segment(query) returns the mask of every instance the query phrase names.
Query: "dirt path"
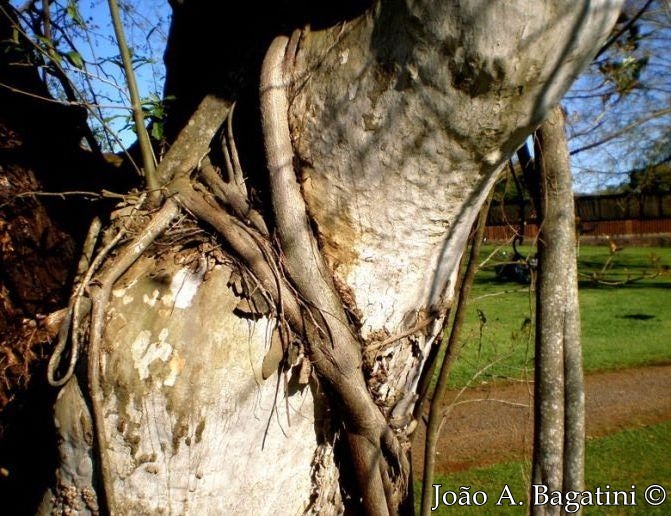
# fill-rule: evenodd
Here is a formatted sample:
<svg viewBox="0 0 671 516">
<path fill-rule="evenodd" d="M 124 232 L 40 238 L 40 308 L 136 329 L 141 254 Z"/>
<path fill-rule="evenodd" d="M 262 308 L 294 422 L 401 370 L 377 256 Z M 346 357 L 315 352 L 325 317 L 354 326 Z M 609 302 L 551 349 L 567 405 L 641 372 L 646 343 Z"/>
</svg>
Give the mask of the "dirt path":
<svg viewBox="0 0 671 516">
<path fill-rule="evenodd" d="M 530 456 L 532 440 L 532 405 L 533 383 L 520 382 L 513 384 L 482 386 L 465 392 L 453 409 L 445 424 L 439 441 L 436 472 L 451 472 Z M 654 424 L 671 420 L 671 364 L 613 371 L 586 375 L 586 415 L 587 437 L 604 436 L 622 429 Z M 423 459 L 424 423 L 420 423 L 415 435 L 413 450 L 415 472 L 420 472 Z M 450 403 L 457 393 L 451 392 L 445 402 Z"/>
</svg>

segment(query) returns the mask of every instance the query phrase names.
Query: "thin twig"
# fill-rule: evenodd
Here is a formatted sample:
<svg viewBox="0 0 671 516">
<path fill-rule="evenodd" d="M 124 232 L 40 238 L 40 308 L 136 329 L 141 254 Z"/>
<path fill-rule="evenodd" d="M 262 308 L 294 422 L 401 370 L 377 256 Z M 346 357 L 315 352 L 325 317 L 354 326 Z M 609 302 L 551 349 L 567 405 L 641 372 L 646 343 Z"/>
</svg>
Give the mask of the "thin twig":
<svg viewBox="0 0 671 516">
<path fill-rule="evenodd" d="M 488 402 L 493 402 L 509 406 L 521 408 L 531 408 L 532 405 L 528 403 L 521 403 L 504 400 L 493 398 L 473 398 L 475 399 L 463 400 L 458 402 L 454 404 L 456 406 L 473 403 Z"/>
<path fill-rule="evenodd" d="M 16 8 L 17 12 L 22 13 L 27 11 L 33 7 L 36 2 L 37 4 L 37 0 L 27 0 L 24 4 Z"/>
<path fill-rule="evenodd" d="M 603 45 L 596 55 L 594 59 L 595 61 L 597 59 L 620 38 L 625 32 L 631 28 L 634 24 L 645 12 L 649 7 L 653 0 L 648 0 L 640 10 L 615 34 Z"/>
<path fill-rule="evenodd" d="M 0 10 L 12 23 L 12 28 L 16 30 L 27 42 L 51 64 L 52 68 L 47 70 L 58 80 L 69 102 L 76 105 L 82 105 L 88 109 L 83 96 L 74 85 L 61 65 L 57 54 L 55 50 L 51 36 L 51 21 L 49 11 L 49 3 L 45 1 L 42 14 L 45 30 L 42 37 L 49 42 L 47 51 L 30 37 L 23 29 L 6 11 L 1 5 Z M 83 135 L 89 145 L 91 151 L 98 155 L 102 155 L 102 151 L 89 126 L 86 123 L 83 128 Z M 34 27 L 34 31 L 39 38 L 40 35 L 40 27 Z M 46 76 L 43 79 L 46 85 Z"/>
<path fill-rule="evenodd" d="M 431 513 L 431 492 L 430 487 L 433 482 L 433 476 L 435 464 L 435 451 L 440 430 L 444 417 L 441 413 L 441 405 L 447 388 L 449 373 L 459 351 L 459 340 L 465 316 L 468 297 L 478 267 L 477 263 L 481 244 L 484 233 L 491 197 L 491 193 L 482 207 L 477 221 L 475 234 L 473 236 L 468 262 L 459 292 L 459 296 L 452 327 L 446 348 L 437 383 L 433 393 L 429 411 L 429 420 L 426 432 L 425 455 L 421 509 L 421 515 L 427 516 Z"/>
<path fill-rule="evenodd" d="M 158 204 L 161 195 L 156 174 L 155 158 L 148 133 L 144 123 L 144 116 L 140 97 L 129 49 L 125 39 L 123 27 L 121 22 L 118 4 L 116 0 L 107 0 L 123 65 L 125 76 L 131 99 L 132 111 L 143 163 L 146 185 L 153 203 Z"/>
<path fill-rule="evenodd" d="M 502 295 L 513 293 L 524 292 L 528 292 L 528 287 L 523 288 L 515 289 L 510 289 L 497 292 L 493 293 L 485 294 L 472 298 L 472 301 L 475 301 L 490 297 L 496 297 Z"/>
<path fill-rule="evenodd" d="M 372 344 L 366 347 L 366 352 L 375 351 L 404 338 L 412 335 L 422 330 L 431 324 L 436 321 L 437 316 L 433 315 L 422 319 L 412 327 L 408 329 L 391 336 L 380 342 Z"/>
<path fill-rule="evenodd" d="M 127 200 L 132 196 L 117 193 L 105 190 L 101 190 L 101 192 L 85 191 L 46 192 L 40 191 L 21 192 L 13 196 L 11 200 L 4 203 L 0 204 L 0 208 L 10 205 L 18 199 L 24 198 L 47 197 L 57 197 L 63 199 L 70 196 L 76 196 L 85 197 L 96 199 L 110 199 L 108 198 Z"/>
<path fill-rule="evenodd" d="M 100 108 L 111 109 L 121 109 L 126 110 L 129 108 L 122 106 L 112 106 L 96 105 L 83 101 L 68 101 L 55 99 L 36 94 L 22 89 L 17 88 L 0 81 L 0 87 L 7 89 L 9 91 L 46 102 L 66 106 L 80 106 L 86 108 L 91 115 L 103 126 L 107 126 L 101 114 L 95 110 Z M 111 132 L 110 135 L 119 146 L 130 163 L 139 174 L 140 170 L 130 154 L 127 151 L 123 143 L 116 133 Z"/>
</svg>

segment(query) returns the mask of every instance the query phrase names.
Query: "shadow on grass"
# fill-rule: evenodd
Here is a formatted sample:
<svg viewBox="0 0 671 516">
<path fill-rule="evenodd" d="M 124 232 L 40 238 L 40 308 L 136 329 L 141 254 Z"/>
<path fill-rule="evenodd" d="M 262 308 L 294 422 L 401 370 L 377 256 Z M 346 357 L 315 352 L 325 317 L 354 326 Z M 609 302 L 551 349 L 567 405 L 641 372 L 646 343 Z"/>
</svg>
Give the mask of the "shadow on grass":
<svg viewBox="0 0 671 516">
<path fill-rule="evenodd" d="M 655 280 L 646 280 L 634 281 L 626 283 L 611 285 L 596 282 L 590 279 L 579 279 L 579 289 L 602 290 L 627 289 L 635 290 L 644 289 L 663 289 L 661 290 L 671 289 L 671 282 L 669 279 Z M 612 280 L 615 281 L 625 281 L 623 280 Z"/>
<path fill-rule="evenodd" d="M 629 314 L 616 316 L 619 318 L 634 320 L 647 321 L 645 320 L 655 319 L 656 317 L 655 315 L 639 313 L 635 313 L 633 314 Z"/>
</svg>

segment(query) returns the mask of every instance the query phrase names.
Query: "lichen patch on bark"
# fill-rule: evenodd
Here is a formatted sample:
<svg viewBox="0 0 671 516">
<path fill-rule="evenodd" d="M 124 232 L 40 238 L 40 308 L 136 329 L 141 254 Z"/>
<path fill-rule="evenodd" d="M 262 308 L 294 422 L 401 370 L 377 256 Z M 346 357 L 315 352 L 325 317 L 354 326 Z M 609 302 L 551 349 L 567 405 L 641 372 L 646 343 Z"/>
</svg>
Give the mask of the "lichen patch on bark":
<svg viewBox="0 0 671 516">
<path fill-rule="evenodd" d="M 181 268 L 162 268 L 159 280 L 150 277 L 156 266 L 151 259 L 135 265 L 123 280 L 127 291 L 113 300 L 107 325 L 104 364 L 106 431 L 115 470 L 115 494 L 119 507 L 146 512 L 188 507 L 192 511 L 246 512 L 265 513 L 278 508 L 285 513 L 300 512 L 308 506 L 311 486 L 310 466 L 317 443 L 314 401 L 310 388 L 290 392 L 287 400 L 276 373 L 264 382 L 261 378 L 261 364 L 272 325 L 268 318 L 246 319 L 232 314 L 240 300 L 228 286 L 231 270 L 227 265 L 216 266 L 190 295 L 188 306 L 179 309 L 175 304 L 174 280 Z M 292 486 L 271 488 L 271 471 L 291 471 Z M 251 413 L 253 424 L 236 425 L 238 411 Z M 244 510 L 238 501 L 255 498 Z M 148 309 L 147 298 L 162 309 Z M 123 305 L 123 297 L 131 295 L 134 302 Z M 265 496 L 256 496 L 262 484 Z M 275 463 L 274 468 L 266 468 L 268 460 Z M 292 453 L 280 452 L 286 448 L 293 449 Z"/>
</svg>

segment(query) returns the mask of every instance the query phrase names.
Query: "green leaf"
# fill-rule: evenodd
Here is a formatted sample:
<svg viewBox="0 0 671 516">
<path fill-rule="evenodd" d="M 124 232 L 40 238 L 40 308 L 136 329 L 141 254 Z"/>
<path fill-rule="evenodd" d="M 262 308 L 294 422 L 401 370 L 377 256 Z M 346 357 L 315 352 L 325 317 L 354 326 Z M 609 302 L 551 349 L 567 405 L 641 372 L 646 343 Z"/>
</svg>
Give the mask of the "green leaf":
<svg viewBox="0 0 671 516">
<path fill-rule="evenodd" d="M 159 141 L 163 139 L 164 132 L 163 129 L 163 123 L 155 121 L 152 123 L 151 134 L 152 138 Z"/>
<path fill-rule="evenodd" d="M 53 44 L 52 40 L 43 36 L 37 35 L 36 34 L 36 39 L 43 44 L 46 48 L 51 49 L 53 49 Z"/>
<path fill-rule="evenodd" d="M 79 11 L 75 0 L 70 0 L 66 8 L 66 13 L 73 21 L 77 25 L 82 29 L 86 29 L 86 24 Z"/>
<path fill-rule="evenodd" d="M 84 62 L 81 56 L 78 52 L 74 51 L 69 52 L 65 53 L 65 57 L 70 64 L 76 68 L 80 70 L 84 68 Z"/>
</svg>

